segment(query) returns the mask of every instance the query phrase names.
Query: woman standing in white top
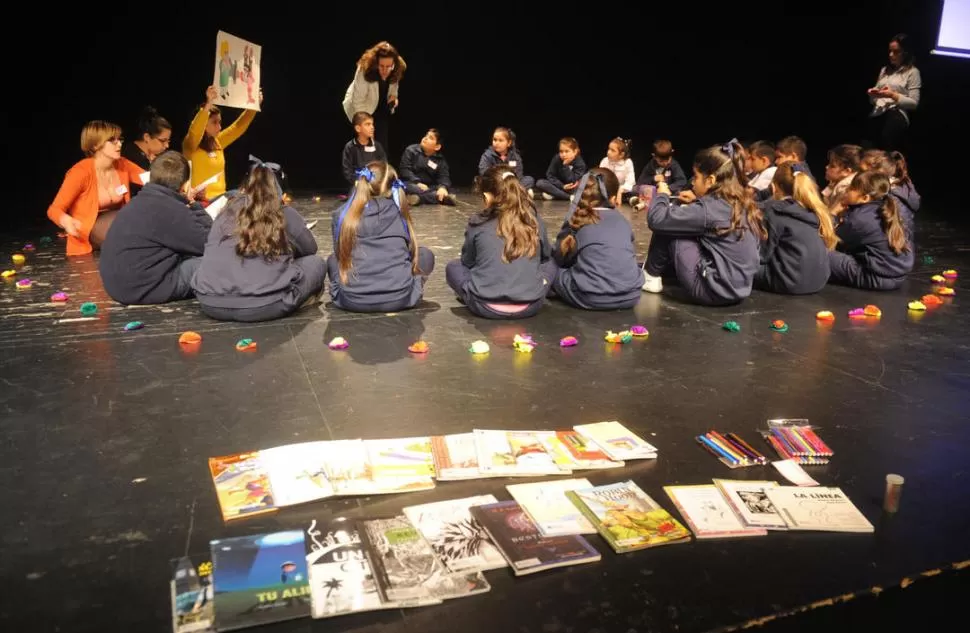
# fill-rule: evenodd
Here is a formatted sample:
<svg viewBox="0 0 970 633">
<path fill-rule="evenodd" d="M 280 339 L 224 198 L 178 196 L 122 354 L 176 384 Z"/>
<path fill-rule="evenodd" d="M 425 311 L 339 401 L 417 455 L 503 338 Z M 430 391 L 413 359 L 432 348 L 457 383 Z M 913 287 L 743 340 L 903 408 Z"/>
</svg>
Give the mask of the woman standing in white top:
<svg viewBox="0 0 970 633">
<path fill-rule="evenodd" d="M 906 34 L 898 34 L 890 41 L 888 54 L 889 64 L 881 69 L 875 87 L 869 89 L 868 93 L 873 106 L 870 116 L 870 140 L 883 150 L 890 151 L 902 149 L 910 123 L 910 117 L 917 108 L 920 100 L 921 84 L 921 73 L 914 65 L 913 57 Z"/>
<path fill-rule="evenodd" d="M 373 117 L 375 129 L 375 140 L 382 145 L 390 157 L 391 149 L 388 143 L 388 132 L 390 117 L 395 111 L 399 103 L 398 92 L 400 83 L 407 65 L 394 46 L 384 40 L 364 52 L 357 63 L 355 75 L 345 94 L 342 105 L 348 120 L 353 121 L 354 113 L 365 112 Z"/>
<path fill-rule="evenodd" d="M 635 169 L 630 154 L 632 147 L 632 140 L 617 137 L 610 141 L 606 157 L 601 160 L 599 167 L 608 169 L 615 174 L 619 182 L 619 196 L 622 204 L 628 203 L 639 211 L 644 206 L 633 192 L 636 185 Z"/>
</svg>

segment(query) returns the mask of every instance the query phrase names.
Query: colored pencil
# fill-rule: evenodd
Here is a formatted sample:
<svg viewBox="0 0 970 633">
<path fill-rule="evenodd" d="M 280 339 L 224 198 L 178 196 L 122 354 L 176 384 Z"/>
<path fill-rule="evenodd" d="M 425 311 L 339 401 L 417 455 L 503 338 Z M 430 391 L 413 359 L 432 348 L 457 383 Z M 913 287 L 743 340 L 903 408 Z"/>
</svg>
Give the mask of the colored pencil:
<svg viewBox="0 0 970 633">
<path fill-rule="evenodd" d="M 832 456 L 834 453 L 818 436 L 811 427 L 804 427 L 806 436 L 812 440 L 813 442 L 817 444 L 820 450 L 821 454 L 828 456 Z"/>
<path fill-rule="evenodd" d="M 702 435 L 697 437 L 700 441 L 714 450 L 724 458 L 733 464 L 739 463 L 739 461 L 728 453 L 724 451 L 708 438 Z"/>
<path fill-rule="evenodd" d="M 732 455 L 737 461 L 742 463 L 747 461 L 746 457 L 743 452 L 739 452 L 731 446 L 729 442 L 723 438 L 720 434 L 712 430 L 705 435 L 710 440 L 715 443 L 726 452 Z"/>
<path fill-rule="evenodd" d="M 754 456 L 755 461 L 762 463 L 767 461 L 766 457 L 751 446 L 736 434 L 732 433 L 728 436 L 735 441 L 741 446 L 745 448 L 748 452 Z"/>
</svg>

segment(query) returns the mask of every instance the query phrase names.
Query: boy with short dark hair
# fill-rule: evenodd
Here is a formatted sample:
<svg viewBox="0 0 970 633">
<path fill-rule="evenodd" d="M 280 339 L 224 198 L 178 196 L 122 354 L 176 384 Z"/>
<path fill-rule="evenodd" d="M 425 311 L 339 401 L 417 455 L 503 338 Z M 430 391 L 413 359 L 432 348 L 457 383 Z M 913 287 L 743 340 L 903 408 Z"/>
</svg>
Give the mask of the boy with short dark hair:
<svg viewBox="0 0 970 633">
<path fill-rule="evenodd" d="M 419 144 L 413 144 L 407 147 L 402 156 L 400 163 L 399 175 L 405 184 L 409 204 L 413 206 L 421 204 L 436 204 L 455 205 L 458 199 L 449 191 L 452 186 L 448 164 L 441 152 L 441 134 L 436 128 L 430 128 Z"/>
</svg>

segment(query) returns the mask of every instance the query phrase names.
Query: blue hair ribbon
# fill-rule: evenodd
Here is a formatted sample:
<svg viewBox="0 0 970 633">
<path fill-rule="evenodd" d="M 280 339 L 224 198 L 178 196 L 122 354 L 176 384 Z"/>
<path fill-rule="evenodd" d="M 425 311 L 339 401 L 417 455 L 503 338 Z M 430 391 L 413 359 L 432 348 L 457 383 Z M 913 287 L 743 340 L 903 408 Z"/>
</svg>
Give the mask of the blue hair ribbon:
<svg viewBox="0 0 970 633">
<path fill-rule="evenodd" d="M 735 153 L 734 144 L 739 143 L 738 138 L 733 138 L 725 144 L 721 146 L 721 150 L 727 154 L 733 160 Z"/>
<path fill-rule="evenodd" d="M 251 154 L 249 156 L 250 170 L 260 167 L 268 169 L 274 173 L 278 191 L 281 199 L 283 198 L 283 191 L 280 179 L 286 177 L 279 163 L 265 162 Z"/>
<path fill-rule="evenodd" d="M 401 197 L 402 193 L 406 188 L 405 184 L 399 179 L 395 179 L 391 184 L 391 197 L 401 213 L 401 221 L 406 235 L 406 239 L 410 242 L 411 238 L 411 234 L 406 220 L 401 211 Z M 334 229 L 333 237 L 335 244 L 339 241 L 339 237 L 343 221 L 350 207 L 356 196 L 357 190 L 355 185 L 349 198 L 341 208 Z M 358 178 L 363 178 L 369 182 L 373 181 L 375 176 L 372 171 L 365 167 L 356 171 Z"/>
<path fill-rule="evenodd" d="M 357 179 L 363 178 L 369 183 L 374 181 L 375 175 L 369 168 L 365 166 L 356 170 L 355 175 Z"/>
<path fill-rule="evenodd" d="M 570 204 L 564 222 L 568 222 L 578 206 L 579 200 L 588 183 L 589 178 L 593 177 L 596 179 L 599 192 L 602 198 L 604 206 L 612 208 L 607 191 L 604 179 L 600 174 L 593 175 L 592 172 L 586 172 L 581 178 L 570 199 Z"/>
</svg>

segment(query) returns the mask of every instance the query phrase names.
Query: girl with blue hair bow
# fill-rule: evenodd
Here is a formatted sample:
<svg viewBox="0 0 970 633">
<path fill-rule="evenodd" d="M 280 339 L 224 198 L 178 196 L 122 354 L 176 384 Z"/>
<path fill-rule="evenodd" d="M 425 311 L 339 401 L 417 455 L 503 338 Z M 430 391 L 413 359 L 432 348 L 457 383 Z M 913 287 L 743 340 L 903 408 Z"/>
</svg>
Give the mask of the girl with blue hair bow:
<svg viewBox="0 0 970 633">
<path fill-rule="evenodd" d="M 356 172 L 356 181 L 350 198 L 332 217 L 333 252 L 327 262 L 331 298 L 337 308 L 357 312 L 395 312 L 414 307 L 422 298 L 424 284 L 434 267 L 435 259 L 431 250 L 417 245 L 404 186 L 393 167 L 384 162 L 372 162 Z"/>
</svg>

